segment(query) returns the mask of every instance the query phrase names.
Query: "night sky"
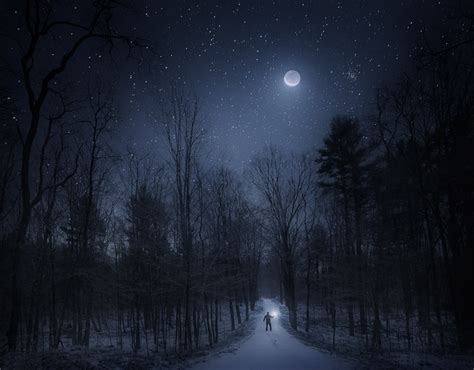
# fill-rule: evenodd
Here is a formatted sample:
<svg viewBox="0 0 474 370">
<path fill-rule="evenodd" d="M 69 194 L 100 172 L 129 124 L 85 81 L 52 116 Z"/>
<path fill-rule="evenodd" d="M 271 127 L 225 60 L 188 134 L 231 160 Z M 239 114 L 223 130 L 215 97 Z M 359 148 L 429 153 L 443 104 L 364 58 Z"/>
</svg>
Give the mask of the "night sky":
<svg viewBox="0 0 474 370">
<path fill-rule="evenodd" d="M 439 39 L 449 29 L 454 6 L 448 1 L 279 1 L 141 1 L 134 2 L 135 13 L 120 20 L 121 27 L 148 40 L 154 49 L 139 62 L 117 60 L 111 67 L 100 51 L 82 50 L 83 56 L 88 62 L 75 72 L 81 82 L 90 69 L 113 74 L 114 90 L 118 97 L 121 122 L 119 140 L 121 144 L 152 151 L 161 145 L 157 129 L 159 117 L 157 102 L 171 80 L 190 86 L 200 99 L 208 133 L 211 162 L 219 161 L 239 171 L 245 167 L 254 154 L 269 143 L 293 151 L 320 145 L 332 116 L 336 114 L 352 114 L 364 120 L 370 114 L 376 88 L 395 79 L 412 64 L 410 60 L 418 53 L 417 42 L 423 34 Z M 301 83 L 295 87 L 285 86 L 282 76 L 291 68 L 301 73 Z M 81 1 L 71 1 L 73 11 L 81 12 Z M 15 5 L 9 2 L 7 17 L 15 16 Z"/>
</svg>

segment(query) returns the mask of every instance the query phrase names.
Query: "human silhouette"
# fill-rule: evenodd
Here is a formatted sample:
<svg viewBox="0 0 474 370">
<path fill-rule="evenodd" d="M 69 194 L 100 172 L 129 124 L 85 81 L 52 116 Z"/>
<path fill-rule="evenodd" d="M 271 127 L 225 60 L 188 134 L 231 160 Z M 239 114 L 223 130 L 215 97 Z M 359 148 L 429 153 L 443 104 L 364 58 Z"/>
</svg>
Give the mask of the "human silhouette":
<svg viewBox="0 0 474 370">
<path fill-rule="evenodd" d="M 271 319 L 274 317 L 270 315 L 268 311 L 267 313 L 264 317 L 263 321 L 267 322 L 266 323 L 266 330 L 267 332 L 269 327 L 270 331 L 272 331 Z"/>
</svg>

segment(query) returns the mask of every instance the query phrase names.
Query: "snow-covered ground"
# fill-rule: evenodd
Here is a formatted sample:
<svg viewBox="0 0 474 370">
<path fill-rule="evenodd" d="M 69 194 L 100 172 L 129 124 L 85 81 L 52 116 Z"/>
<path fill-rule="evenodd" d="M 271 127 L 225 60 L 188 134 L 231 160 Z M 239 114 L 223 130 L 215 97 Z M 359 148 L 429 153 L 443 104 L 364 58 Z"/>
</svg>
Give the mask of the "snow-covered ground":
<svg viewBox="0 0 474 370">
<path fill-rule="evenodd" d="M 275 300 L 263 299 L 258 302 L 257 310 L 251 313 L 249 321 L 245 321 L 234 330 L 230 332 L 228 310 L 222 310 L 219 324 L 221 341 L 212 348 L 205 346 L 187 353 L 178 354 L 171 351 L 166 354 L 150 349 L 149 353 L 143 349 L 137 355 L 131 352 L 113 345 L 107 346 L 96 338 L 90 343 L 97 344 L 89 349 L 71 346 L 55 351 L 40 351 L 36 353 L 10 353 L 0 367 L 7 369 L 34 369 L 38 368 L 59 369 L 164 369 L 219 370 L 254 369 L 282 370 L 369 369 L 443 369 L 472 369 L 474 364 L 473 356 L 460 356 L 450 355 L 436 356 L 432 354 L 408 353 L 404 351 L 392 353 L 365 354 L 359 351 L 360 345 L 355 338 L 349 338 L 344 333 L 344 328 L 338 329 L 337 350 L 330 353 L 327 343 L 330 334 L 329 325 L 322 320 L 323 312 L 319 321 L 312 321 L 310 333 L 303 333 L 303 321 L 299 321 L 299 332 L 289 328 L 287 309 Z M 280 312 L 272 321 L 273 330 L 266 333 L 263 316 L 267 312 Z M 302 310 L 299 316 L 300 320 L 304 317 Z M 115 344 L 115 339 L 111 339 L 111 343 Z"/>
<path fill-rule="evenodd" d="M 256 330 L 233 352 L 221 354 L 213 358 L 208 358 L 192 367 L 193 370 L 205 370 L 218 369 L 235 370 L 239 369 L 252 370 L 268 369 L 277 370 L 309 369 L 313 370 L 318 369 L 336 369 L 340 370 L 357 368 L 357 364 L 319 351 L 313 347 L 309 347 L 291 335 L 280 325 L 278 316 L 272 320 L 273 331 L 266 332 L 262 313 L 262 317 L 257 322 Z M 279 305 L 273 301 L 268 299 L 263 299 L 261 303 L 264 312 L 278 312 Z"/>
<path fill-rule="evenodd" d="M 288 312 L 285 306 L 279 306 L 282 313 L 282 324 L 290 333 L 309 345 L 316 347 L 324 351 L 333 353 L 340 357 L 356 359 L 362 369 L 408 369 L 453 370 L 474 369 L 474 354 L 459 354 L 454 346 L 447 346 L 444 352 L 428 351 L 427 342 L 422 345 L 421 336 L 413 334 L 412 351 L 407 351 L 404 333 L 405 327 L 404 318 L 399 318 L 395 315 L 390 316 L 390 331 L 384 331 L 382 339 L 383 347 L 380 351 L 374 352 L 367 350 L 366 338 L 358 332 L 359 325 L 356 317 L 356 335 L 352 337 L 349 334 L 347 314 L 343 309 L 339 308 L 337 314 L 338 319 L 337 323 L 335 348 L 332 347 L 332 330 L 329 315 L 322 306 L 312 305 L 310 312 L 310 331 L 305 333 L 306 315 L 306 307 L 303 303 L 298 308 L 298 331 L 296 332 L 289 327 Z M 449 325 L 445 327 L 445 337 L 450 343 L 454 342 L 454 332 L 449 331 Z M 412 321 L 411 326 L 413 333 L 419 333 L 416 320 Z M 383 320 L 383 325 L 387 326 L 387 321 Z M 368 339 L 370 345 L 370 334 Z"/>
</svg>

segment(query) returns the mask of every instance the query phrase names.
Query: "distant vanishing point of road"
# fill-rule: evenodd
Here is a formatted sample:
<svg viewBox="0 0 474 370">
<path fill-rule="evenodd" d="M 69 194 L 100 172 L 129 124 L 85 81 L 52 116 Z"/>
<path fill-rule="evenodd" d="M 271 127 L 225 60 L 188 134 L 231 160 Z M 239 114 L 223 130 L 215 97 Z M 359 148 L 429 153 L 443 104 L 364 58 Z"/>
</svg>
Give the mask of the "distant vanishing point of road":
<svg viewBox="0 0 474 370">
<path fill-rule="evenodd" d="M 320 370 L 331 369 L 338 370 L 355 369 L 358 365 L 345 360 L 319 351 L 316 348 L 308 346 L 289 334 L 280 324 L 278 318 L 272 319 L 273 331 L 266 332 L 262 314 L 261 320 L 257 320 L 257 326 L 253 334 L 245 341 L 240 346 L 235 352 L 229 353 L 225 353 L 219 356 L 209 358 L 207 361 L 198 363 L 190 369 L 195 370 L 306 370 Z M 263 303 L 264 312 L 271 312 L 275 310 L 277 306 L 273 301 L 264 298 Z"/>
</svg>

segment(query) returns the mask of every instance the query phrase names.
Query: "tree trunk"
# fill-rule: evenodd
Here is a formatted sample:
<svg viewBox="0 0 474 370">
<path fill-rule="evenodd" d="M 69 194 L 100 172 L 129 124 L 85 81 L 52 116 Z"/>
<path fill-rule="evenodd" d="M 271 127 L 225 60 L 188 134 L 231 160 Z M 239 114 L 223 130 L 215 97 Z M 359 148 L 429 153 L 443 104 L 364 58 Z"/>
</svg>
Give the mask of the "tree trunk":
<svg viewBox="0 0 474 370">
<path fill-rule="evenodd" d="M 349 334 L 350 336 L 354 336 L 355 335 L 354 328 L 354 319 L 353 308 L 352 303 L 349 303 L 347 309 L 348 313 L 349 325 Z"/>
<path fill-rule="evenodd" d="M 330 303 L 330 309 L 332 332 L 332 346 L 333 350 L 335 350 L 336 342 L 335 343 L 336 333 L 336 306 L 334 300 L 331 300 Z"/>
<path fill-rule="evenodd" d="M 237 300 L 236 299 L 235 306 L 237 319 L 237 323 L 240 325 L 242 322 L 241 317 L 240 306 L 240 302 Z"/>
<path fill-rule="evenodd" d="M 375 285 L 373 293 L 374 301 L 374 320 L 372 336 L 372 350 L 379 349 L 381 348 L 381 336 L 380 332 L 381 324 L 379 310 L 379 298 L 378 287 Z M 376 285 L 378 284 L 379 283 L 375 282 Z"/>
<path fill-rule="evenodd" d="M 231 324 L 231 329 L 232 331 L 235 330 L 235 321 L 234 316 L 233 303 L 232 299 L 229 299 L 229 309 Z"/>
<path fill-rule="evenodd" d="M 307 332 L 309 331 L 310 321 L 310 291 L 311 287 L 310 280 L 310 269 L 311 265 L 309 256 L 307 256 L 307 263 L 306 284 L 306 318 L 305 331 Z"/>
<path fill-rule="evenodd" d="M 211 327 L 212 313 L 212 307 L 211 310 L 211 314 L 210 316 L 209 309 L 209 305 L 208 298 L 206 294 L 204 294 L 205 315 L 205 323 L 208 336 L 208 338 L 209 346 L 212 347 L 213 345 L 213 336 Z"/>
<path fill-rule="evenodd" d="M 218 323 L 218 301 L 219 300 L 215 299 L 215 319 L 214 334 L 215 332 L 214 342 L 217 343 L 219 338 Z"/>
</svg>

